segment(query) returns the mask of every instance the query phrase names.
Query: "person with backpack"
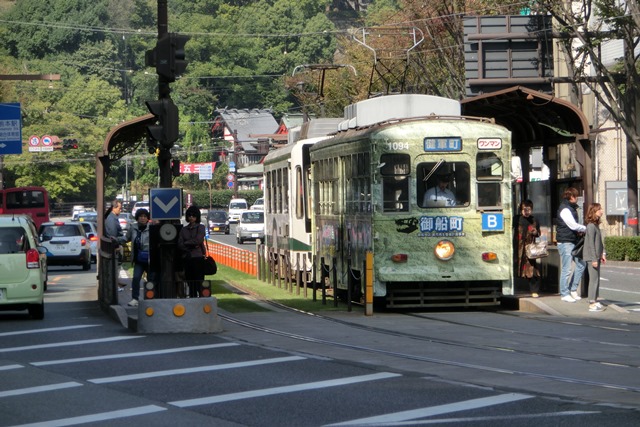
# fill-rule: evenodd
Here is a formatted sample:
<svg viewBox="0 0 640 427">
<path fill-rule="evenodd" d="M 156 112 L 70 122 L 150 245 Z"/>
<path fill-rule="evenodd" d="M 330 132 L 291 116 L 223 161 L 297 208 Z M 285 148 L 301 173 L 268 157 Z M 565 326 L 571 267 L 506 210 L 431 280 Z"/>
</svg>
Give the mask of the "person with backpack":
<svg viewBox="0 0 640 427">
<path fill-rule="evenodd" d="M 150 280 L 149 255 L 150 250 L 149 225 L 150 216 L 148 210 L 144 209 L 138 209 L 135 214 L 136 223 L 129 227 L 126 237 L 126 241 L 131 242 L 131 262 L 133 266 L 132 293 L 132 299 L 127 305 L 134 307 L 138 306 L 140 289 L 140 282 L 144 273 L 147 273 L 147 280 Z"/>
</svg>

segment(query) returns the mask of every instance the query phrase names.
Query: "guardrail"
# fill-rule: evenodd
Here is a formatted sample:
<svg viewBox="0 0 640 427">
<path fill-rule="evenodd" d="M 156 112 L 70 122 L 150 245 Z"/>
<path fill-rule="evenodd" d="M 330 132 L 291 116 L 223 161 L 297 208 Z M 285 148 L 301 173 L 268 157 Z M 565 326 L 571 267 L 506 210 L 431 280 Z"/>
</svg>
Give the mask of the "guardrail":
<svg viewBox="0 0 640 427">
<path fill-rule="evenodd" d="M 206 240 L 207 254 L 212 256 L 215 260 L 217 264 L 221 264 L 250 275 L 257 276 L 258 266 L 258 261 L 257 254 L 251 251 L 220 243 L 210 240 Z"/>
</svg>

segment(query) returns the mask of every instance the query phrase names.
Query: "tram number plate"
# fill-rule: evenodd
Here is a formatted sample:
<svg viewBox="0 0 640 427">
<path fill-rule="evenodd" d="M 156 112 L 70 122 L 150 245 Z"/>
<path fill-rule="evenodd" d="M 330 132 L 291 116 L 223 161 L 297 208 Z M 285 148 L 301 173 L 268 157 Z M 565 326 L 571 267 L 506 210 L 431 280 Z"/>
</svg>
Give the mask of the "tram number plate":
<svg viewBox="0 0 640 427">
<path fill-rule="evenodd" d="M 504 218 L 502 213 L 482 213 L 482 231 L 504 231 Z"/>
</svg>

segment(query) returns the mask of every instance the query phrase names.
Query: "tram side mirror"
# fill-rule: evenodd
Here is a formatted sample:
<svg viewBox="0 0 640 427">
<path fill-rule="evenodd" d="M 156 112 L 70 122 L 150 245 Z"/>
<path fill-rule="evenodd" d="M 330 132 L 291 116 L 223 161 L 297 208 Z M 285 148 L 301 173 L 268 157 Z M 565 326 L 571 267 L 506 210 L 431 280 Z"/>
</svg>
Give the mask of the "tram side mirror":
<svg viewBox="0 0 640 427">
<path fill-rule="evenodd" d="M 522 171 L 522 166 L 520 157 L 514 155 L 511 159 L 511 178 L 513 182 L 522 182 L 523 178 Z"/>
</svg>

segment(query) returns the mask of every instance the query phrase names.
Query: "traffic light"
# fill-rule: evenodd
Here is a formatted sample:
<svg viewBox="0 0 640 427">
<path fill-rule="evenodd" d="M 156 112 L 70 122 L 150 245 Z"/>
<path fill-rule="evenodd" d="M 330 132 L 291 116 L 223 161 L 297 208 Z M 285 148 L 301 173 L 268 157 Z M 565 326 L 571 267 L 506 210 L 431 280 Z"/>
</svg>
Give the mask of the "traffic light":
<svg viewBox="0 0 640 427">
<path fill-rule="evenodd" d="M 147 66 L 155 66 L 157 74 L 166 82 L 174 82 L 177 76 L 183 75 L 188 63 L 185 59 L 185 54 L 184 47 L 189 38 L 188 36 L 180 35 L 173 33 L 166 33 L 159 38 L 155 48 L 146 52 L 145 61 Z"/>
<path fill-rule="evenodd" d="M 178 109 L 170 98 L 164 98 L 154 101 L 147 101 L 146 104 L 150 112 L 156 116 L 156 123 L 147 126 L 147 130 L 150 137 L 158 142 L 161 147 L 168 149 L 174 146 L 174 142 L 178 139 L 179 123 L 179 114 Z"/>
<path fill-rule="evenodd" d="M 63 141 L 62 148 L 63 150 L 74 149 L 78 149 L 78 143 L 76 139 L 64 139 Z"/>
</svg>

